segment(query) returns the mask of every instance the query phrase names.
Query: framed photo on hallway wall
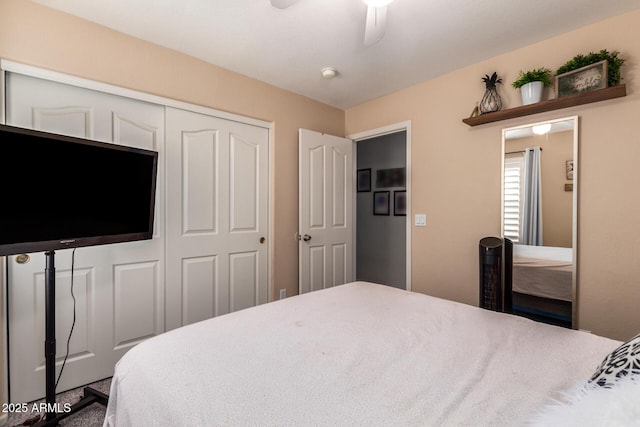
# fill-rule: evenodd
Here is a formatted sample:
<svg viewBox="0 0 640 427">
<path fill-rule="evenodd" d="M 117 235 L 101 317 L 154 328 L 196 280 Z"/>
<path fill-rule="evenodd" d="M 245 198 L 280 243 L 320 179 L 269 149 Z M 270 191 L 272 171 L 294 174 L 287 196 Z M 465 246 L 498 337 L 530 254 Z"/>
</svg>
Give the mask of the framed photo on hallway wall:
<svg viewBox="0 0 640 427">
<path fill-rule="evenodd" d="M 394 216 L 406 216 L 406 190 L 399 191 L 394 191 Z"/>
<path fill-rule="evenodd" d="M 367 192 L 371 191 L 371 169 L 370 168 L 366 169 L 357 169 L 357 192 Z"/>
<path fill-rule="evenodd" d="M 373 204 L 373 215 L 390 215 L 390 191 L 374 191 Z"/>
</svg>

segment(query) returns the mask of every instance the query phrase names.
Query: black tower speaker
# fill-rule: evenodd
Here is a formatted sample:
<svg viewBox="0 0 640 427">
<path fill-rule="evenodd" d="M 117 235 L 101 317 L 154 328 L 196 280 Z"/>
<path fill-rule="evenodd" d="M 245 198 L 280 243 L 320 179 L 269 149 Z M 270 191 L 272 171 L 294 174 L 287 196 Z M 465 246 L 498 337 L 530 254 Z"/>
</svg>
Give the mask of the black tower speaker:
<svg viewBox="0 0 640 427">
<path fill-rule="evenodd" d="M 490 310 L 512 312 L 512 263 L 513 243 L 508 239 L 502 239 L 494 237 L 485 237 L 479 241 L 479 303 L 480 307 Z"/>
</svg>

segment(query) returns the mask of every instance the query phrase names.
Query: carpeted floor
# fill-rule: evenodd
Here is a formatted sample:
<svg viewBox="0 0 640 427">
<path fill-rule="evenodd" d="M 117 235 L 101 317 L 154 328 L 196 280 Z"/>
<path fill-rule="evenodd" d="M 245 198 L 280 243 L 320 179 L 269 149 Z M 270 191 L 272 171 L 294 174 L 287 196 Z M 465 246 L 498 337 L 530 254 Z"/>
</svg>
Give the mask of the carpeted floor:
<svg viewBox="0 0 640 427">
<path fill-rule="evenodd" d="M 106 410 L 105 406 L 98 403 L 93 404 L 76 413 L 62 420 L 58 425 L 68 427 L 102 427 Z M 30 425 L 29 420 L 36 422 L 33 418 L 39 415 L 38 413 L 10 413 L 5 426 L 11 427 L 18 426 Z M 56 399 L 56 403 L 65 404 L 65 403 L 74 404 L 82 398 L 84 386 L 57 394 Z M 105 379 L 88 385 L 96 390 L 106 394 L 109 393 L 111 378 Z M 29 408 L 35 403 L 44 402 L 44 399 L 34 402 L 29 402 Z"/>
</svg>

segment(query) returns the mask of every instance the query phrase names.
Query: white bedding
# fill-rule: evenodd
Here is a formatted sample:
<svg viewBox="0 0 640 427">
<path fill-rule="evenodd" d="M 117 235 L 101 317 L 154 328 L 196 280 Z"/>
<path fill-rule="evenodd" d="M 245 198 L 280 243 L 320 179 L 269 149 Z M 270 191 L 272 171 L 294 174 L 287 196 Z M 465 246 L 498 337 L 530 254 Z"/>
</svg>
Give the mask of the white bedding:
<svg viewBox="0 0 640 427">
<path fill-rule="evenodd" d="M 517 244 L 513 246 L 513 256 L 516 257 L 543 259 L 569 263 L 573 263 L 573 252 L 572 248 L 544 246 L 521 245 Z"/>
<path fill-rule="evenodd" d="M 571 248 L 518 245 L 514 245 L 513 252 L 513 267 L 512 290 L 520 293 L 571 302 L 573 298 L 573 286 L 572 277 L 573 253 Z"/>
<path fill-rule="evenodd" d="M 527 319 L 374 284 L 357 282 L 270 303 L 176 329 L 137 345 L 118 362 L 112 384 L 105 426 L 222 426 L 257 425 L 290 426 L 323 425 L 511 426 L 522 425 L 536 410 L 559 396 L 559 392 L 587 381 L 605 355 L 618 346 L 620 342 L 585 333 L 534 322 Z"/>
</svg>

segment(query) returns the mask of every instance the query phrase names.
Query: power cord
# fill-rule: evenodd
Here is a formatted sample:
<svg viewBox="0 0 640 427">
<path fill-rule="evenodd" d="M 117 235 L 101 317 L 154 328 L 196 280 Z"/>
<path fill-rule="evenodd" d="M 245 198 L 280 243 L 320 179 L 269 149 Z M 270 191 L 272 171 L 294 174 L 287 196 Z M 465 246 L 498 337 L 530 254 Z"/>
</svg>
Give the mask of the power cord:
<svg viewBox="0 0 640 427">
<path fill-rule="evenodd" d="M 76 321 L 76 300 L 73 289 L 74 287 L 74 272 L 75 256 L 75 252 L 76 248 L 73 248 L 72 252 L 71 271 L 71 284 L 70 288 L 71 294 L 73 301 L 73 319 L 71 328 L 68 337 L 66 347 L 66 354 L 63 361 L 58 377 L 55 384 L 56 390 L 59 382 L 66 363 L 68 357 L 70 352 L 70 342 L 75 325 Z"/>
</svg>

